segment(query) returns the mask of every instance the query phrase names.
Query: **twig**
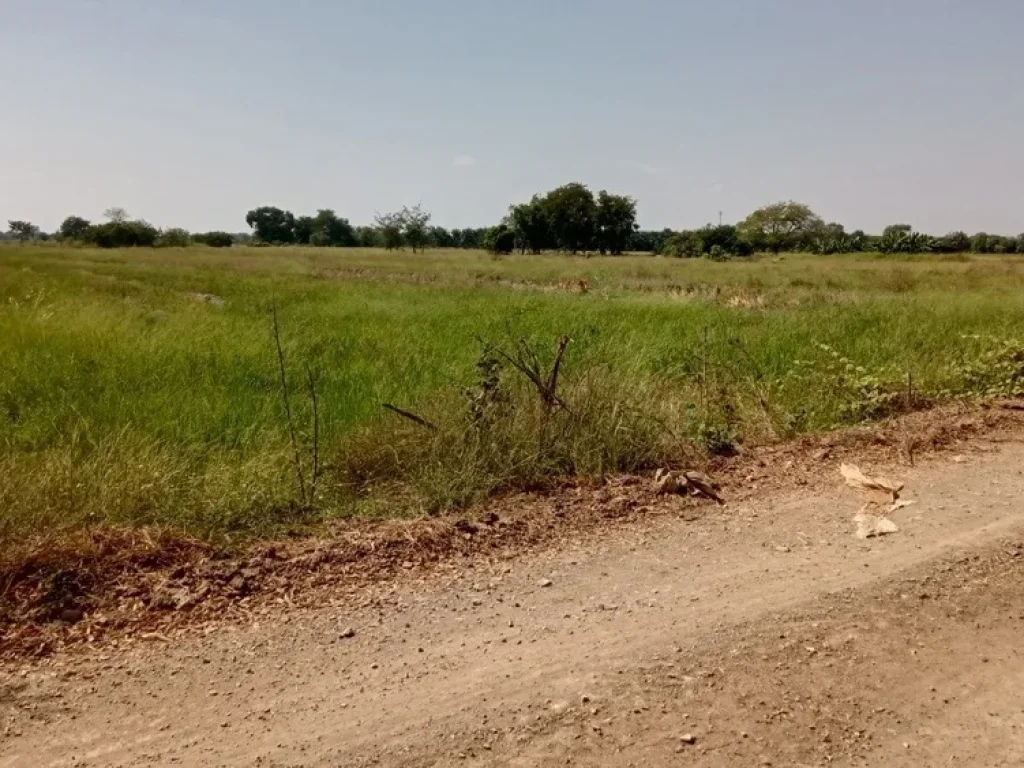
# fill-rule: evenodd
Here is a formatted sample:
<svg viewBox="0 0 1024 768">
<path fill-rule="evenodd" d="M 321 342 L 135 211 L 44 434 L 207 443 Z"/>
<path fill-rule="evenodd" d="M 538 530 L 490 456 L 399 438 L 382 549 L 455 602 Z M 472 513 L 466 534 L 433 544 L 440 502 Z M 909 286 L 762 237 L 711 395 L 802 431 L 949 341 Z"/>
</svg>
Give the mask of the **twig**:
<svg viewBox="0 0 1024 768">
<path fill-rule="evenodd" d="M 438 431 L 438 427 L 426 419 L 415 414 L 397 407 L 388 403 L 383 403 L 382 407 L 399 415 L 432 431 Z"/>
<path fill-rule="evenodd" d="M 291 408 L 287 383 L 285 361 L 281 343 L 279 325 L 276 304 L 271 305 L 273 328 L 273 332 L 279 364 L 282 396 L 293 452 L 293 457 L 301 498 L 305 505 L 307 502 L 307 497 L 305 481 L 302 469 L 300 456 Z"/>
<path fill-rule="evenodd" d="M 315 378 L 312 369 L 307 366 L 307 378 L 313 414 L 312 474 L 311 472 L 310 503 L 313 506 L 316 502 L 316 491 L 319 472 L 319 420 L 318 399 L 316 389 Z"/>
</svg>

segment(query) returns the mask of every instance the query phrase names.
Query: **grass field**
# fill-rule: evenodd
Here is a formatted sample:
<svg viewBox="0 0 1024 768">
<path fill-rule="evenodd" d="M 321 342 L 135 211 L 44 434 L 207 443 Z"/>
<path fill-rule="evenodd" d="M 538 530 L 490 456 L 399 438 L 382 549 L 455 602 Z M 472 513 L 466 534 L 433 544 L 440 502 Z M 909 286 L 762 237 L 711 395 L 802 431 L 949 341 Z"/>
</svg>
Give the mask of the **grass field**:
<svg viewBox="0 0 1024 768">
<path fill-rule="evenodd" d="M 540 485 L 553 475 L 635 469 L 880 416 L 941 398 L 1014 393 L 1020 389 L 1024 360 L 1024 258 L 969 259 L 789 256 L 730 263 L 670 260 L 652 257 L 576 258 L 554 255 L 493 258 L 483 253 L 256 248 L 107 251 L 51 246 L 4 245 L 0 258 L 0 545 L 85 526 L 157 524 L 222 541 L 297 530 L 339 514 L 419 514 L 476 501 L 502 489 Z M 512 354 L 520 338 L 549 366 L 560 335 L 570 335 L 558 391 L 567 408 L 546 408 L 530 382 L 487 344 Z M 285 414 L 270 312 L 276 305 L 306 496 L 298 491 L 294 451 Z M 306 384 L 311 373 L 318 394 L 320 482 L 312 499 L 312 406 Z M 384 410 L 381 403 L 391 403 L 431 421 L 433 430 Z"/>
</svg>

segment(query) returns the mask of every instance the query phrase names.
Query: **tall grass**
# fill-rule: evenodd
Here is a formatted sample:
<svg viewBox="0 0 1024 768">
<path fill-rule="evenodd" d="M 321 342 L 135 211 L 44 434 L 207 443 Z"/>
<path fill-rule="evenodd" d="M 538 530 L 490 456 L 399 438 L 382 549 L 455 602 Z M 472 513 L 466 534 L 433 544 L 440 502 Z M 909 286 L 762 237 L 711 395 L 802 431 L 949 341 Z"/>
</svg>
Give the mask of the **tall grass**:
<svg viewBox="0 0 1024 768">
<path fill-rule="evenodd" d="M 799 257 L 721 264 L 651 258 L 492 257 L 454 252 L 412 254 L 324 249 L 200 249 L 106 252 L 73 248 L 4 246 L 0 256 L 0 540 L 94 524 L 162 524 L 212 538 L 238 538 L 302 528 L 327 517 L 355 513 L 408 514 L 473 502 L 497 490 L 541 484 L 552 475 L 640 468 L 762 437 L 783 436 L 879 415 L 909 372 L 920 393 L 962 392 L 962 362 L 979 356 L 983 341 L 965 336 L 1024 337 L 1024 266 L 1012 258 L 954 261 Z M 486 343 L 507 346 L 522 337 L 543 354 L 563 332 L 572 336 L 561 381 L 568 410 L 544 415 L 524 378 L 508 366 L 497 373 L 504 404 L 485 426 L 474 409 Z M 312 511 L 297 500 L 269 311 L 276 304 L 288 377 L 298 383 L 312 367 L 320 399 L 321 450 L 328 468 Z M 310 403 L 297 390 L 292 400 L 301 451 L 310 450 Z M 382 402 L 422 414 L 438 427 L 435 432 L 381 409 Z"/>
</svg>

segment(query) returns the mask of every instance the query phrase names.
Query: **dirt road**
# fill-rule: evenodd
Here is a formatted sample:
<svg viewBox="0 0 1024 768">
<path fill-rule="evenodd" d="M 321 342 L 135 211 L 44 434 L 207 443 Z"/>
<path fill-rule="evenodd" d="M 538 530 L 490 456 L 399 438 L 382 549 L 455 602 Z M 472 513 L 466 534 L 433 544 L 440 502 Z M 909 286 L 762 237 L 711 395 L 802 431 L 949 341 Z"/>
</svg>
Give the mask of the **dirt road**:
<svg viewBox="0 0 1024 768">
<path fill-rule="evenodd" d="M 1024 765 L 1024 443 L 978 444 L 964 457 L 937 459 L 913 470 L 872 466 L 907 481 L 907 495 L 918 503 L 894 514 L 900 533 L 866 542 L 853 537 L 857 495 L 840 486 L 835 466 L 835 489 L 823 495 L 798 488 L 750 503 L 710 508 L 697 520 L 663 516 L 598 540 L 497 566 L 391 584 L 366 595 L 361 607 L 287 611 L 270 623 L 219 629 L 205 637 L 170 644 L 154 639 L 0 671 L 0 766 L 94 765 L 413 765 L 794 765 Z"/>
</svg>

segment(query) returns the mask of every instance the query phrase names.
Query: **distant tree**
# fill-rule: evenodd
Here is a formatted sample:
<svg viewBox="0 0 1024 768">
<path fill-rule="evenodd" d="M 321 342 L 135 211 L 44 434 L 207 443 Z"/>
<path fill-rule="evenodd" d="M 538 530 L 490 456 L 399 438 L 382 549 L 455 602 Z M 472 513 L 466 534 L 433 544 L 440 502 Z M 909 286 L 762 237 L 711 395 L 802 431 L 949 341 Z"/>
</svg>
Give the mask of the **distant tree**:
<svg viewBox="0 0 1024 768">
<path fill-rule="evenodd" d="M 381 239 L 379 230 L 371 226 L 356 227 L 355 234 L 356 244 L 365 248 L 383 247 L 383 243 Z"/>
<path fill-rule="evenodd" d="M 666 237 L 659 251 L 660 255 L 676 258 L 694 258 L 702 255 L 704 251 L 704 244 L 700 232 L 691 230 L 674 233 Z"/>
<path fill-rule="evenodd" d="M 206 232 L 193 235 L 192 240 L 196 243 L 216 248 L 232 247 L 235 238 L 229 233 L 217 231 Z"/>
<path fill-rule="evenodd" d="M 312 245 L 323 246 L 350 247 L 356 244 L 356 238 L 354 229 L 347 219 L 339 218 L 332 209 L 320 209 L 317 214 L 312 220 L 312 231 L 309 241 Z"/>
<path fill-rule="evenodd" d="M 467 228 L 460 231 L 459 243 L 459 247 L 467 249 L 479 249 L 484 247 L 484 240 L 486 235 L 489 230 L 480 228 Z"/>
<path fill-rule="evenodd" d="M 516 242 L 516 236 L 514 231 L 507 224 L 503 223 L 487 230 L 483 240 L 483 244 L 486 250 L 495 254 L 510 254 L 514 250 Z"/>
<path fill-rule="evenodd" d="M 885 227 L 882 234 L 882 238 L 891 237 L 895 237 L 899 235 L 909 235 L 913 230 L 912 226 L 908 224 L 893 224 Z"/>
<path fill-rule="evenodd" d="M 68 216 L 62 223 L 57 233 L 57 237 L 62 240 L 75 241 L 83 239 L 90 226 L 90 222 L 82 217 L 74 216 Z"/>
<path fill-rule="evenodd" d="M 83 238 L 101 248 L 151 247 L 155 244 L 160 233 L 156 228 L 144 221 L 132 221 L 109 221 L 103 224 L 91 226 Z"/>
<path fill-rule="evenodd" d="M 556 246 L 571 253 L 585 252 L 593 246 L 597 232 L 597 204 L 592 193 L 585 185 L 578 183 L 571 183 L 550 191 L 544 199 L 544 205 L 550 222 L 551 230 Z"/>
<path fill-rule="evenodd" d="M 295 227 L 296 221 L 293 213 L 271 206 L 266 206 L 248 211 L 245 222 L 253 229 L 256 239 L 266 244 L 289 244 L 295 242 Z"/>
<path fill-rule="evenodd" d="M 119 207 L 110 207 L 104 211 L 104 216 L 109 222 L 116 223 L 121 223 L 129 221 L 130 217 L 126 209 Z"/>
<path fill-rule="evenodd" d="M 965 253 L 971 251 L 971 239 L 967 234 L 961 231 L 947 233 L 946 235 L 936 239 L 935 246 L 935 251 L 942 253 Z"/>
<path fill-rule="evenodd" d="M 441 226 L 433 226 L 429 228 L 428 238 L 430 243 L 433 247 L 450 249 L 456 247 L 454 237 L 452 232 Z"/>
<path fill-rule="evenodd" d="M 402 227 L 402 233 L 405 241 L 412 249 L 415 254 L 418 250 L 422 251 L 429 241 L 429 231 L 428 227 L 431 217 L 430 213 L 422 209 L 422 205 L 418 204 L 411 208 L 405 207 L 397 214 Z"/>
<path fill-rule="evenodd" d="M 637 205 L 635 200 L 626 196 L 611 194 L 603 190 L 598 193 L 596 219 L 598 248 L 603 253 L 607 252 L 613 255 L 621 255 L 628 246 L 631 235 L 637 229 L 636 218 Z"/>
<path fill-rule="evenodd" d="M 923 233 L 913 231 L 910 226 L 901 224 L 886 227 L 877 243 L 877 247 L 880 252 L 890 254 L 908 254 L 929 253 L 935 249 L 935 239 Z"/>
<path fill-rule="evenodd" d="M 987 233 L 981 232 L 974 235 L 971 239 L 971 251 L 980 254 L 990 253 L 992 245 L 990 236 Z"/>
<path fill-rule="evenodd" d="M 191 238 L 190 234 L 187 230 L 180 228 L 170 228 L 160 233 L 155 243 L 158 247 L 188 247 L 191 243 Z"/>
<path fill-rule="evenodd" d="M 37 227 L 30 222 L 21 220 L 9 220 L 9 232 L 17 239 L 23 242 L 29 241 L 36 237 L 39 231 Z"/>
<path fill-rule="evenodd" d="M 808 206 L 791 201 L 772 204 L 758 209 L 748 216 L 739 226 L 745 240 L 758 250 L 767 250 L 777 253 L 782 250 L 797 249 L 809 244 L 809 240 L 823 225 L 822 221 Z"/>
<path fill-rule="evenodd" d="M 296 216 L 293 230 L 294 234 L 294 238 L 292 242 L 299 245 L 306 245 L 310 243 L 314 230 L 314 219 L 310 216 Z"/>
<path fill-rule="evenodd" d="M 375 227 L 378 237 L 378 245 L 383 247 L 390 251 L 395 249 L 402 248 L 404 244 L 404 221 L 400 212 L 385 214 L 375 214 Z"/>
<path fill-rule="evenodd" d="M 523 252 L 538 254 L 544 249 L 551 246 L 552 242 L 551 224 L 545 201 L 535 194 L 530 202 L 512 206 L 509 208 L 508 222 L 516 241 L 516 246 Z"/>
<path fill-rule="evenodd" d="M 710 225 L 699 231 L 699 240 L 703 255 L 710 255 L 715 248 L 719 248 L 719 255 L 730 256 L 748 256 L 752 254 L 753 248 L 742 236 L 738 227 L 731 224 L 724 224 L 715 226 Z"/>
</svg>

